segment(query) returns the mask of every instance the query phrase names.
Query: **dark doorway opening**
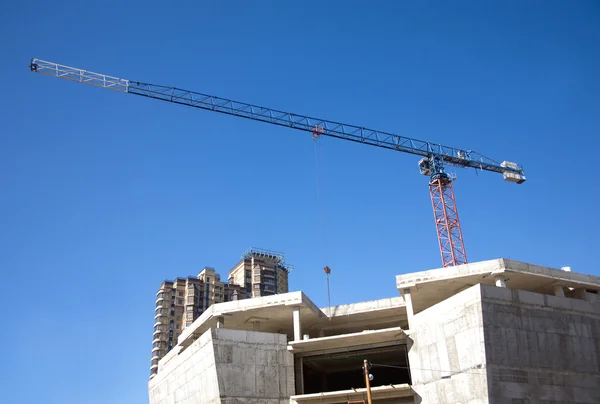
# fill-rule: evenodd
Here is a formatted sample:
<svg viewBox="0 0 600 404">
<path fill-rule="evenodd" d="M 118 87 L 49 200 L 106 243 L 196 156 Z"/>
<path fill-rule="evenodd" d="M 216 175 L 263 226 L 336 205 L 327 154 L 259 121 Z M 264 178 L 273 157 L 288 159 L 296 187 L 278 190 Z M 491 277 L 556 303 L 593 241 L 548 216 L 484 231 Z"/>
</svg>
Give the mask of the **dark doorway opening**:
<svg viewBox="0 0 600 404">
<path fill-rule="evenodd" d="M 304 394 L 344 390 L 365 387 L 364 372 L 362 368 L 365 358 L 373 365 L 369 371 L 373 376 L 371 383 L 372 387 L 385 385 L 411 383 L 406 345 L 402 344 L 387 347 L 356 350 L 340 353 L 316 355 L 303 357 Z"/>
</svg>

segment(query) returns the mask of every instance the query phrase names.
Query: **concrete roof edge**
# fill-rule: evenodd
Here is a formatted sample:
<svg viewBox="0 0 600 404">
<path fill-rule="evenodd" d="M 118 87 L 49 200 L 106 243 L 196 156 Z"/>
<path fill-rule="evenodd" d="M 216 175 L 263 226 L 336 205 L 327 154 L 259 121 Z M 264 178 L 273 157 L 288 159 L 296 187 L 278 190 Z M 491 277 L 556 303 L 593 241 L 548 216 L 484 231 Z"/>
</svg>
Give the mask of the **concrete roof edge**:
<svg viewBox="0 0 600 404">
<path fill-rule="evenodd" d="M 381 329 L 367 330 L 345 334 L 338 334 L 330 336 L 324 337 L 319 337 L 306 340 L 292 341 L 288 342 L 288 345 L 293 346 L 300 346 L 312 343 L 326 341 L 330 341 L 348 338 L 363 336 L 367 336 L 381 334 L 395 333 L 398 335 L 405 335 L 405 330 L 399 326 L 395 327 Z"/>
<path fill-rule="evenodd" d="M 597 287 L 600 287 L 600 277 L 593 275 L 570 271 L 565 271 L 560 269 L 522 262 L 503 258 L 502 261 L 502 268 L 507 272 L 519 273 L 556 279 L 558 284 L 561 281 L 571 283 L 575 283 Z"/>
<path fill-rule="evenodd" d="M 325 315 L 334 317 L 337 316 L 343 316 L 369 312 L 374 312 L 384 310 L 388 310 L 406 306 L 405 299 L 401 296 L 395 296 L 386 298 L 353 303 L 326 307 L 320 309 Z M 361 306 L 367 306 L 361 309 Z M 377 307 L 373 307 L 374 304 Z"/>
<path fill-rule="evenodd" d="M 319 308 L 318 307 L 304 292 L 300 291 L 300 297 L 303 304 L 313 312 L 319 316 L 320 317 L 326 317 L 326 314 Z"/>
<path fill-rule="evenodd" d="M 459 278 L 472 275 L 476 273 L 489 273 L 502 268 L 503 262 L 503 258 L 483 261 L 451 267 L 446 267 L 398 275 L 396 277 L 396 285 L 399 290 L 411 287 L 416 287 L 420 284 Z"/>
</svg>

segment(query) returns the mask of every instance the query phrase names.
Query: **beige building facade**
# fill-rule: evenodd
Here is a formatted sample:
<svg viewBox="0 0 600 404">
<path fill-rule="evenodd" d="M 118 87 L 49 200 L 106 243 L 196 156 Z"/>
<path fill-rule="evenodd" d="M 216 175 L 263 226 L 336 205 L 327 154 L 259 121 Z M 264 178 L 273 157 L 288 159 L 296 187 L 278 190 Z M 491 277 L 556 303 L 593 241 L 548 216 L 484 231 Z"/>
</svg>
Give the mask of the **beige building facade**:
<svg viewBox="0 0 600 404">
<path fill-rule="evenodd" d="M 173 281 L 163 281 L 156 294 L 155 310 L 150 373 L 150 379 L 157 374 L 159 361 L 177 344 L 177 340 L 183 330 L 190 326 L 198 317 L 214 304 L 260 296 L 267 296 L 275 294 L 288 292 L 288 274 L 292 267 L 285 264 L 284 254 L 268 250 L 252 248 L 244 253 L 241 260 L 229 271 L 229 282 L 223 282 L 214 268 L 206 267 L 195 277 L 177 278 Z"/>
<path fill-rule="evenodd" d="M 293 270 L 293 266 L 287 264 L 284 255 L 281 253 L 269 250 L 253 248 L 246 251 L 243 255 L 241 260 L 230 270 L 228 278 L 229 283 L 242 286 L 246 298 L 268 296 L 275 294 L 288 292 L 288 275 Z"/>
</svg>

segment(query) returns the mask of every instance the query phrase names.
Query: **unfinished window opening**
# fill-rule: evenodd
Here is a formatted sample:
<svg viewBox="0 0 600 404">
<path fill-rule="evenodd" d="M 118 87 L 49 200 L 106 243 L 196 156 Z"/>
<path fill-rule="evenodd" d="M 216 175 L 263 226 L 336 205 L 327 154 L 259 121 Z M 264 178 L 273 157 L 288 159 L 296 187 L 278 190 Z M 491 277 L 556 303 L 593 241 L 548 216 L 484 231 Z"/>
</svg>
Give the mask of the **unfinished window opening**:
<svg viewBox="0 0 600 404">
<path fill-rule="evenodd" d="M 403 344 L 380 348 L 373 348 L 340 353 L 316 355 L 303 357 L 304 394 L 308 394 L 352 389 L 353 388 L 365 388 L 365 381 L 362 361 L 367 360 L 373 365 L 369 371 L 373 376 L 371 387 L 381 386 L 393 384 L 411 384 L 406 345 Z"/>
</svg>

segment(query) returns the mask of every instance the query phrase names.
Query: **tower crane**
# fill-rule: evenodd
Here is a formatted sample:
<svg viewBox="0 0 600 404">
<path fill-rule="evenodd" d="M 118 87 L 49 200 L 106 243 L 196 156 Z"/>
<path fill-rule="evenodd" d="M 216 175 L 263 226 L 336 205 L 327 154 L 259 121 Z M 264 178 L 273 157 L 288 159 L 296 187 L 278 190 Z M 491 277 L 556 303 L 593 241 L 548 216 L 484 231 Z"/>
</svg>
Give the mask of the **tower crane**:
<svg viewBox="0 0 600 404">
<path fill-rule="evenodd" d="M 444 267 L 468 263 L 452 185 L 454 177 L 444 171 L 447 166 L 452 166 L 501 173 L 506 181 L 520 184 L 526 181 L 523 168 L 516 163 L 507 161 L 499 162 L 488 158 L 472 150 L 466 150 L 411 138 L 358 126 L 291 113 L 182 89 L 119 78 L 33 58 L 30 63 L 30 71 L 107 89 L 234 116 L 286 127 L 311 133 L 313 138 L 325 136 L 341 139 L 415 155 L 421 157 L 418 163 L 420 173 L 429 177 L 429 187 L 442 263 Z"/>
</svg>

